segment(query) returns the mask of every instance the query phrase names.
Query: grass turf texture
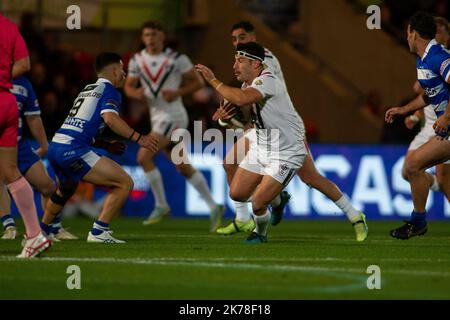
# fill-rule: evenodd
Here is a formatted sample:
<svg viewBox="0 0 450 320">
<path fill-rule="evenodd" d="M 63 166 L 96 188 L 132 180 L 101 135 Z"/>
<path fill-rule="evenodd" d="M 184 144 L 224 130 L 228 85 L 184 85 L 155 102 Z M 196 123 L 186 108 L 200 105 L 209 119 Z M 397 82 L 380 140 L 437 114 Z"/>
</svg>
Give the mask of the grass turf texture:
<svg viewBox="0 0 450 320">
<path fill-rule="evenodd" d="M 143 227 L 139 219 L 119 219 L 112 222 L 115 237 L 129 241 L 123 245 L 88 244 L 84 241 L 93 222 L 81 218 L 63 221 L 81 240 L 59 242 L 39 259 L 31 261 L 21 261 L 14 258 L 19 252 L 21 240 L 8 241 L 0 240 L 0 299 L 245 299 L 450 299 L 450 285 L 450 222 L 430 222 L 427 236 L 404 241 L 392 239 L 388 234 L 389 230 L 400 225 L 399 222 L 369 222 L 369 239 L 363 243 L 356 243 L 351 225 L 344 221 L 284 221 L 278 226 L 269 228 L 269 242 L 259 246 L 242 244 L 244 233 L 226 237 L 207 233 L 209 222 L 205 220 L 193 220 L 167 219 L 155 226 Z M 67 267 L 74 264 L 81 268 L 81 290 L 67 290 Z M 381 269 L 381 290 L 368 290 L 366 284 L 369 275 L 366 271 L 369 265 L 378 265 Z"/>
</svg>

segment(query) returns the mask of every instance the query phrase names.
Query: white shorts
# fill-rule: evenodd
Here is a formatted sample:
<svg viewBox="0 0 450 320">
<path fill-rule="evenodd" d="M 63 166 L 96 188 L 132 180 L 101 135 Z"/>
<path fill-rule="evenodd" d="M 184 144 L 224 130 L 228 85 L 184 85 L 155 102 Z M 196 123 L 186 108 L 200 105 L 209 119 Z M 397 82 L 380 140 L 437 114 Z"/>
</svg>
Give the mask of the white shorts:
<svg viewBox="0 0 450 320">
<path fill-rule="evenodd" d="M 255 143 L 251 143 L 249 151 L 239 166 L 243 169 L 260 175 L 266 175 L 270 176 L 279 182 L 285 187 L 288 185 L 291 180 L 296 174 L 303 164 L 307 153 L 304 143 L 302 142 L 297 152 L 284 152 L 281 154 L 269 153 L 261 148 Z"/>
<path fill-rule="evenodd" d="M 172 132 L 177 129 L 187 129 L 188 127 L 189 121 L 187 113 L 179 114 L 175 116 L 170 114 L 162 116 L 160 115 L 151 118 L 151 131 L 161 135 L 170 139 Z"/>
<path fill-rule="evenodd" d="M 256 128 L 252 128 L 245 131 L 244 136 L 245 138 L 249 140 L 250 144 L 250 145 L 257 142 Z"/>
<path fill-rule="evenodd" d="M 435 136 L 436 136 L 434 129 L 430 126 L 425 125 L 421 130 L 415 137 L 413 140 L 410 144 L 408 151 L 411 151 L 416 150 L 426 143 Z M 450 164 L 450 160 L 443 163 L 444 164 Z"/>
</svg>

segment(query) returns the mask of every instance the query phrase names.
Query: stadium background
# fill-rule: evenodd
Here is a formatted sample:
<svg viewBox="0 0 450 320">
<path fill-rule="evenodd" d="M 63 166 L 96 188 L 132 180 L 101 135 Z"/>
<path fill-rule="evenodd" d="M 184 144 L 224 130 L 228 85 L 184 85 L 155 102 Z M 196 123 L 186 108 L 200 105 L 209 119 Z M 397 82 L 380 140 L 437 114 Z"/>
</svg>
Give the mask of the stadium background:
<svg viewBox="0 0 450 320">
<path fill-rule="evenodd" d="M 307 134 L 317 167 L 348 194 L 356 206 L 365 211 L 370 219 L 398 219 L 409 215 L 412 205 L 408 183 L 401 178 L 401 164 L 408 144 L 419 129 L 407 130 L 401 118 L 389 127 L 383 123 L 383 114 L 388 107 L 400 104 L 413 95 L 412 88 L 415 78 L 415 57 L 408 52 L 405 39 L 406 18 L 419 8 L 449 18 L 448 1 L 435 0 L 425 1 L 288 0 L 280 1 L 250 0 L 244 1 L 190 0 L 77 1 L 81 11 L 81 30 L 66 29 L 67 7 L 74 1 L 58 0 L 39 0 L 15 1 L 1 0 L 0 11 L 19 24 L 31 53 L 32 69 L 28 75 L 36 91 L 42 108 L 44 124 L 50 139 L 62 123 L 77 93 L 85 84 L 93 81 L 92 61 L 97 53 L 106 50 L 120 52 L 126 64 L 132 53 L 139 49 L 139 26 L 147 19 L 163 20 L 168 30 L 170 45 L 189 55 L 194 63 L 199 62 L 211 66 L 219 78 L 232 83 L 233 50 L 229 33 L 231 25 L 240 20 L 249 20 L 255 25 L 259 41 L 275 53 L 281 63 L 290 94 L 307 127 Z M 163 158 L 156 160 L 163 175 L 168 198 L 175 216 L 206 216 L 207 212 L 198 196 Z M 316 191 L 310 189 L 295 178 L 288 189 L 294 196 L 287 213 L 289 218 L 344 219 L 337 208 Z M 135 160 L 136 145 L 129 144 L 127 153 L 118 160 L 133 177 L 135 188 L 123 211 L 123 215 L 148 215 L 153 202 L 147 183 Z M 185 100 L 192 127 L 194 121 L 201 121 L 204 129 L 217 126 L 210 118 L 219 100 L 212 89 L 206 86 Z M 227 215 L 232 216 L 223 169 L 197 154 L 193 154 L 193 163 L 206 174 L 216 200 L 229 204 Z M 124 98 L 124 116 L 129 124 L 142 131 L 149 131 L 145 106 Z M 431 193 L 428 204 L 431 219 L 450 219 L 450 206 L 441 193 Z M 382 6 L 382 30 L 370 30 L 364 27 L 368 16 L 365 11 L 370 3 Z M 97 188 L 94 197 L 99 198 L 105 191 Z"/>
</svg>

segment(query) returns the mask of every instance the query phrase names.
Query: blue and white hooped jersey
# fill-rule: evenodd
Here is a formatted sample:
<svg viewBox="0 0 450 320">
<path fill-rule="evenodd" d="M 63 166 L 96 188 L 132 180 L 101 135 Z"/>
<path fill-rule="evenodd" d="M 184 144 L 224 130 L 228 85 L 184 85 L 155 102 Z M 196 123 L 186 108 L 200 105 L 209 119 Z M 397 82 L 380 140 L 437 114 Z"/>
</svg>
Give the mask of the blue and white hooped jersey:
<svg viewBox="0 0 450 320">
<path fill-rule="evenodd" d="M 111 83 L 111 82 L 100 77 L 97 82 L 86 86 L 79 94 L 75 100 L 69 114 L 61 127 L 56 133 L 52 141 L 57 143 L 70 144 L 73 142 L 84 145 L 91 145 L 95 137 L 105 126 L 102 116 L 103 113 L 109 112 L 120 113 L 121 95 Z"/>
<path fill-rule="evenodd" d="M 17 101 L 19 112 L 18 140 L 20 141 L 22 137 L 23 132 L 22 131 L 23 124 L 26 116 L 40 115 L 41 113 L 38 101 L 36 95 L 32 86 L 28 79 L 24 76 L 21 76 L 13 80 L 13 88 L 9 90 L 15 95 Z"/>
<path fill-rule="evenodd" d="M 443 114 L 448 104 L 450 97 L 449 85 L 447 82 L 450 76 L 450 52 L 447 50 L 434 39 L 428 45 L 422 58 L 418 57 L 417 60 L 417 66 L 418 80 L 429 100 L 429 103 L 436 113 L 438 117 Z"/>
</svg>

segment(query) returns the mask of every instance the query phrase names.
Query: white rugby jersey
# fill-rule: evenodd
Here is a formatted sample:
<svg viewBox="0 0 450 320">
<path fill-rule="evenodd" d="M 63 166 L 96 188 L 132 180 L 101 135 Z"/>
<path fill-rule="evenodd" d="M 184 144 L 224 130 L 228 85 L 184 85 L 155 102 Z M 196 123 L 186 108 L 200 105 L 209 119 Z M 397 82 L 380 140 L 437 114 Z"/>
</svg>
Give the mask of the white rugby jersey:
<svg viewBox="0 0 450 320">
<path fill-rule="evenodd" d="M 252 121 L 255 125 L 257 136 L 257 145 L 266 146 L 270 148 L 274 151 L 278 143 L 280 153 L 289 152 L 297 152 L 301 147 L 301 143 L 305 137 L 305 130 L 303 122 L 294 107 L 285 86 L 282 81 L 275 77 L 269 69 L 262 70 L 261 75 L 254 79 L 250 87 L 254 88 L 260 92 L 263 96 L 263 100 L 253 105 L 252 110 Z M 243 87 L 247 87 L 244 82 Z"/>
<path fill-rule="evenodd" d="M 179 53 L 169 48 L 157 55 L 150 55 L 145 48 L 134 55 L 129 63 L 128 70 L 128 74 L 133 77 L 138 77 L 145 90 L 144 93 L 151 111 L 152 118 L 165 117 L 178 117 L 186 114 L 181 96 L 170 103 L 164 100 L 161 91 L 165 89 L 176 90 L 180 87 L 182 80 L 182 75 L 193 69 L 193 64 L 187 56 Z"/>
<path fill-rule="evenodd" d="M 273 75 L 275 75 L 278 79 L 282 81 L 285 86 L 286 86 L 284 76 L 279 61 L 275 55 L 269 50 L 267 48 L 263 48 L 265 49 L 265 58 L 263 62 L 266 67 L 267 68 L 271 71 Z"/>
</svg>

